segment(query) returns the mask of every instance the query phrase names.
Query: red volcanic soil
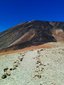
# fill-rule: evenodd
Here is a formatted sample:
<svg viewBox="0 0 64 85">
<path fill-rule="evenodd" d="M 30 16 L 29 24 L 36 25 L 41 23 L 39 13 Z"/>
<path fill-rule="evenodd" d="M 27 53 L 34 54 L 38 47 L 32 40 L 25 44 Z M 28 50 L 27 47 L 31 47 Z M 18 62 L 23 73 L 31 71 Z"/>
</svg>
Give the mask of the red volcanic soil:
<svg viewBox="0 0 64 85">
<path fill-rule="evenodd" d="M 27 47 L 22 49 L 16 50 L 11 50 L 13 49 L 7 50 L 2 50 L 0 51 L 0 55 L 8 54 L 15 53 L 21 53 L 26 51 L 39 49 L 42 48 L 52 48 L 56 46 L 54 44 L 46 43 L 48 44 L 44 44 L 33 46 Z"/>
</svg>

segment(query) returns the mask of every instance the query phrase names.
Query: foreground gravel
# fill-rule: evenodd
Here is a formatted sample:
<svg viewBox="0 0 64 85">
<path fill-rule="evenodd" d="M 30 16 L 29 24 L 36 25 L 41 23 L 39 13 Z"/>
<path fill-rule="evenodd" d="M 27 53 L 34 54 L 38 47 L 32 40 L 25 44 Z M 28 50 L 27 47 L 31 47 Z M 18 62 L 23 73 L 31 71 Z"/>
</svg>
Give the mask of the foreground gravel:
<svg viewBox="0 0 64 85">
<path fill-rule="evenodd" d="M 0 55 L 0 85 L 64 85 L 64 43 L 59 43 L 61 44 L 57 44 L 56 47 L 52 48 L 44 49 L 43 48 L 35 50 L 27 51 L 23 53 L 17 53 L 2 55 Z"/>
</svg>

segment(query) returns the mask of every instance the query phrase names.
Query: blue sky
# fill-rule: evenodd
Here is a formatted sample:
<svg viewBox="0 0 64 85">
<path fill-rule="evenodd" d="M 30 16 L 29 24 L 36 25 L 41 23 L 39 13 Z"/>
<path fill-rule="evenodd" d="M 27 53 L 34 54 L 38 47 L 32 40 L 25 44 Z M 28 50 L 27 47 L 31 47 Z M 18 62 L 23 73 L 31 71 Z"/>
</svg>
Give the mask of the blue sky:
<svg viewBox="0 0 64 85">
<path fill-rule="evenodd" d="M 64 21 L 64 0 L 0 0 L 0 32 L 5 30 L 18 24 L 26 21 L 37 20 L 53 21 Z"/>
</svg>

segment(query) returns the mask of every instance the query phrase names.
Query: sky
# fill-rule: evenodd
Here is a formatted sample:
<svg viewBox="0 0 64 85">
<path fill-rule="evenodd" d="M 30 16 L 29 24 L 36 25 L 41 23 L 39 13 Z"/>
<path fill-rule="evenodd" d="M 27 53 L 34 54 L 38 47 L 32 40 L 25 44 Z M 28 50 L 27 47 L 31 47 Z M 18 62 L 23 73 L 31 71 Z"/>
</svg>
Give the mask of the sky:
<svg viewBox="0 0 64 85">
<path fill-rule="evenodd" d="M 0 32 L 1 32 L 12 27 L 13 27 L 18 24 L 28 21 L 34 20 L 38 20 L 53 21 L 64 21 L 64 0 L 0 0 Z"/>
</svg>

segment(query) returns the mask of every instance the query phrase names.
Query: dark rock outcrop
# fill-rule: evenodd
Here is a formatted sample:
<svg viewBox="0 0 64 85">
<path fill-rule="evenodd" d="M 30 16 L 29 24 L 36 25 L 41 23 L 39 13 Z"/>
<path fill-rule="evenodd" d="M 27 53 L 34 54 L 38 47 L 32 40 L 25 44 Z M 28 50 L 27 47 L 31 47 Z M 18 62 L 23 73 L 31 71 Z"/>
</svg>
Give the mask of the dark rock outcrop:
<svg viewBox="0 0 64 85">
<path fill-rule="evenodd" d="M 41 44 L 49 42 L 64 41 L 64 23 L 62 22 L 55 22 L 41 21 L 32 21 L 30 22 L 26 22 L 22 24 L 16 26 L 5 31 L 1 33 L 0 34 L 0 50 L 3 49 L 10 48 L 17 49 L 22 48 L 28 46 Z"/>
</svg>

